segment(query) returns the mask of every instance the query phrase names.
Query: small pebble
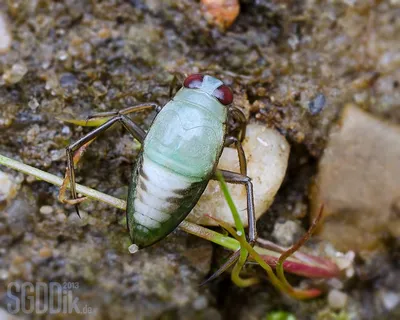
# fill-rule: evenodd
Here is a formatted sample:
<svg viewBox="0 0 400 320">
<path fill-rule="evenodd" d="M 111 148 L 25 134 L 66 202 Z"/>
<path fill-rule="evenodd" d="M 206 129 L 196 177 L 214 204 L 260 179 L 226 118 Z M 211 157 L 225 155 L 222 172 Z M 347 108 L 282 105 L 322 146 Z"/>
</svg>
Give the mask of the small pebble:
<svg viewBox="0 0 400 320">
<path fill-rule="evenodd" d="M 201 0 L 201 6 L 204 16 L 208 22 L 218 27 L 222 30 L 225 30 L 231 26 L 236 19 L 240 12 L 240 5 L 238 0 Z"/>
<path fill-rule="evenodd" d="M 38 180 L 33 176 L 27 176 L 26 178 L 26 182 L 29 184 L 33 183 L 34 182 Z"/>
<path fill-rule="evenodd" d="M 23 256 L 19 255 L 17 255 L 17 257 L 16 255 L 12 261 L 13 266 L 14 265 L 18 265 L 23 263 L 24 261 L 25 263 L 25 258 Z"/>
<path fill-rule="evenodd" d="M 50 74 L 47 78 L 46 80 L 45 89 L 49 91 L 54 91 L 58 88 L 59 84 L 59 82 L 57 76 L 54 74 Z"/>
<path fill-rule="evenodd" d="M 394 309 L 400 302 L 400 294 L 395 292 L 391 291 L 382 290 L 380 293 L 380 296 L 383 304 L 385 308 L 389 311 Z"/>
<path fill-rule="evenodd" d="M 39 135 L 40 131 L 40 126 L 36 124 L 35 124 L 27 131 L 26 136 L 26 141 L 29 143 L 34 143 L 37 136 Z"/>
<path fill-rule="evenodd" d="M 50 151 L 50 157 L 52 161 L 58 161 L 63 159 L 65 155 L 65 149 L 55 149 Z"/>
<path fill-rule="evenodd" d="M 355 272 L 354 263 L 355 255 L 354 251 L 348 251 L 347 253 L 343 254 L 344 253 L 337 251 L 332 245 L 328 245 L 325 247 L 325 251 L 326 255 L 330 256 L 337 266 L 345 275 L 347 278 L 351 278 L 354 276 Z"/>
<path fill-rule="evenodd" d="M 364 92 L 357 93 L 353 95 L 353 98 L 356 103 L 360 105 L 361 105 L 367 102 L 368 98 L 368 93 L 366 91 L 362 91 Z"/>
<path fill-rule="evenodd" d="M 61 131 L 62 135 L 66 136 L 70 136 L 71 134 L 71 129 L 67 126 L 63 126 L 62 130 Z"/>
<path fill-rule="evenodd" d="M 28 107 L 33 111 L 34 111 L 39 107 L 39 103 L 38 103 L 37 99 L 33 98 L 28 102 Z"/>
<path fill-rule="evenodd" d="M 8 233 L 7 228 L 7 226 L 3 223 L 0 222 L 0 235 L 2 235 Z"/>
<path fill-rule="evenodd" d="M 111 30 L 107 28 L 102 28 L 102 29 L 98 31 L 98 36 L 103 39 L 106 39 L 111 37 Z"/>
<path fill-rule="evenodd" d="M 324 95 L 321 93 L 320 93 L 311 101 L 310 101 L 308 106 L 309 108 L 310 113 L 313 115 L 315 115 L 321 112 L 324 108 L 326 103 L 326 99 Z"/>
<path fill-rule="evenodd" d="M 302 233 L 302 229 L 299 225 L 299 224 L 294 221 L 289 220 L 282 223 L 275 223 L 274 228 L 272 235 L 277 241 L 280 244 L 284 246 L 289 246 L 293 244 L 295 240 L 296 235 L 298 235 Z"/>
<path fill-rule="evenodd" d="M 352 251 L 350 251 L 345 254 L 338 253 L 338 255 L 335 261 L 340 270 L 344 270 L 352 266 L 354 261 L 355 255 L 356 254 Z"/>
<path fill-rule="evenodd" d="M 0 172 L 0 202 L 7 201 L 9 201 L 16 196 L 18 188 L 19 187 L 12 176 L 1 171 Z"/>
<path fill-rule="evenodd" d="M 3 14 L 0 13 L 0 54 L 2 53 L 6 53 L 9 49 L 11 45 L 12 39 L 7 23 L 6 19 Z"/>
<path fill-rule="evenodd" d="M 96 96 L 96 97 L 100 97 L 106 95 L 107 93 L 107 89 L 103 84 L 101 81 L 95 81 L 92 85 L 92 89 Z"/>
<path fill-rule="evenodd" d="M 67 219 L 65 214 L 63 213 L 58 213 L 55 218 L 56 218 L 56 221 L 63 223 L 67 220 L 65 219 Z"/>
<path fill-rule="evenodd" d="M 5 71 L 3 75 L 3 80 L 8 84 L 15 84 L 21 81 L 22 79 L 28 71 L 28 70 L 25 64 L 21 63 L 15 63 L 11 68 L 11 69 Z"/>
<path fill-rule="evenodd" d="M 342 281 L 340 279 L 336 278 L 331 278 L 333 279 L 327 279 L 326 282 L 332 289 L 336 289 L 339 290 L 343 289 L 344 285 Z"/>
<path fill-rule="evenodd" d="M 78 84 L 78 80 L 73 73 L 63 73 L 60 77 L 59 82 L 60 86 L 65 89 L 66 88 L 75 88 Z"/>
<path fill-rule="evenodd" d="M 80 213 L 80 217 L 74 212 L 68 216 L 68 222 L 72 225 L 74 225 L 82 227 L 88 224 L 88 215 L 86 211 L 80 210 L 79 213 Z"/>
<path fill-rule="evenodd" d="M 0 280 L 5 281 L 3 280 L 7 280 L 9 276 L 9 272 L 5 269 L 0 269 Z"/>
<path fill-rule="evenodd" d="M 131 254 L 132 254 L 136 253 L 139 249 L 137 245 L 135 244 L 131 244 L 133 245 L 130 245 L 128 249 Z"/>
<path fill-rule="evenodd" d="M 206 308 L 207 308 L 208 304 L 207 298 L 205 296 L 201 295 L 194 300 L 193 304 L 193 308 L 196 310 L 202 310 Z"/>
<path fill-rule="evenodd" d="M 62 50 L 63 51 L 59 51 L 57 54 L 57 59 L 61 61 L 63 61 L 67 60 L 68 56 L 68 53 L 66 51 Z"/>
<path fill-rule="evenodd" d="M 39 209 L 39 210 L 41 214 L 47 215 L 52 214 L 54 210 L 53 210 L 52 206 L 45 205 L 43 206 Z"/>
<path fill-rule="evenodd" d="M 331 308 L 336 310 L 339 309 L 343 309 L 346 305 L 348 300 L 348 296 L 344 292 L 334 289 L 330 291 L 328 295 L 328 303 Z"/>
<path fill-rule="evenodd" d="M 39 254 L 41 258 L 47 258 L 51 257 L 53 253 L 51 249 L 47 247 L 43 247 L 39 250 Z"/>
</svg>

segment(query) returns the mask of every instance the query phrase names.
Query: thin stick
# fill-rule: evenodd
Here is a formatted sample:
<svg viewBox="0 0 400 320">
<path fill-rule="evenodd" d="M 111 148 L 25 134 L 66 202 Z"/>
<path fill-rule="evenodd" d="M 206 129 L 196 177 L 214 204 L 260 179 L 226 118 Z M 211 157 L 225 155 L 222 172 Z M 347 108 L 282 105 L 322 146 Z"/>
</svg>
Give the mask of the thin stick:
<svg viewBox="0 0 400 320">
<path fill-rule="evenodd" d="M 284 261 L 287 259 L 294 253 L 303 246 L 305 242 L 309 239 L 315 230 L 323 214 L 323 210 L 324 206 L 322 205 L 319 212 L 317 216 L 314 220 L 309 229 L 301 238 L 298 242 L 293 245 L 288 249 L 281 254 L 276 265 L 276 271 L 278 276 L 285 286 L 290 287 L 292 286 L 288 283 L 288 282 L 284 274 L 284 270 L 283 265 Z"/>
<path fill-rule="evenodd" d="M 240 248 L 239 242 L 234 239 L 187 221 L 183 221 L 180 225 L 179 228 L 189 233 L 213 242 L 231 250 L 235 251 Z M 0 164 L 24 173 L 36 177 L 38 180 L 42 180 L 57 186 L 62 186 L 63 182 L 63 179 L 54 175 L 30 166 L 4 156 L 0 154 Z M 77 192 L 90 198 L 93 199 L 104 202 L 117 208 L 126 211 L 126 201 L 114 197 L 90 188 L 77 184 L 76 187 Z M 69 185 L 67 187 L 69 190 Z"/>
<path fill-rule="evenodd" d="M 30 166 L 4 156 L 0 155 L 0 163 L 6 166 L 32 176 L 36 177 L 37 179 L 45 181 L 57 186 L 61 186 L 63 182 L 63 179 L 54 175 Z M 89 197 L 90 198 L 102 201 L 120 209 L 125 210 L 126 202 L 106 194 L 87 187 L 77 184 L 76 186 L 78 192 Z"/>
</svg>

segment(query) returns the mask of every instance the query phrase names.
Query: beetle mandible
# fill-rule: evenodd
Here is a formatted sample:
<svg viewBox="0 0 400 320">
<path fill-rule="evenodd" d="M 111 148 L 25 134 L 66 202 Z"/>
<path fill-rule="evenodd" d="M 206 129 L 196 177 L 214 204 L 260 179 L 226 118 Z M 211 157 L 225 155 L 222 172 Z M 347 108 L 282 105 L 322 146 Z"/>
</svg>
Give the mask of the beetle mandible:
<svg viewBox="0 0 400 320">
<path fill-rule="evenodd" d="M 151 103 L 137 105 L 115 112 L 105 112 L 92 115 L 88 118 L 110 117 L 109 120 L 76 142 L 67 147 L 67 163 L 72 199 L 68 202 L 74 204 L 79 215 L 73 160 L 74 152 L 119 121 L 129 133 L 142 144 L 141 150 L 133 169 L 129 188 L 126 214 L 129 233 L 132 241 L 140 249 L 150 246 L 170 234 L 190 212 L 197 202 L 211 179 L 216 179 L 215 170 L 224 147 L 235 145 L 238 155 L 241 173 L 221 170 L 222 175 L 227 183 L 244 184 L 247 194 L 247 207 L 250 243 L 254 244 L 256 237 L 256 221 L 254 213 L 253 187 L 251 180 L 247 175 L 246 158 L 241 143 L 245 134 L 246 120 L 241 110 L 231 105 L 233 98 L 232 90 L 220 80 L 208 75 L 192 74 L 185 79 L 182 87 L 164 107 Z M 147 133 L 126 115 L 152 107 L 157 113 Z M 235 262 L 239 255 L 237 250 L 220 269 L 219 274 Z"/>
</svg>

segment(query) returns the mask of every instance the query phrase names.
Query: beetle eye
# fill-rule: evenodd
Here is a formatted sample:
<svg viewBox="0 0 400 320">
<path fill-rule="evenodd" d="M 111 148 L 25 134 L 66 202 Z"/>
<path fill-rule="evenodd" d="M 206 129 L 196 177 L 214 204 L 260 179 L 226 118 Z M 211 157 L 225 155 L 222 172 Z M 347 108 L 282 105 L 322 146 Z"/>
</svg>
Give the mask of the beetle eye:
<svg viewBox="0 0 400 320">
<path fill-rule="evenodd" d="M 184 87 L 193 89 L 197 89 L 201 87 L 203 80 L 203 78 L 204 76 L 200 74 L 191 74 L 193 75 L 189 75 L 184 81 Z"/>
<path fill-rule="evenodd" d="M 228 105 L 232 103 L 233 99 L 233 95 L 231 90 L 228 86 L 224 85 L 222 85 L 216 89 L 213 93 L 213 96 L 219 100 L 223 105 Z"/>
</svg>

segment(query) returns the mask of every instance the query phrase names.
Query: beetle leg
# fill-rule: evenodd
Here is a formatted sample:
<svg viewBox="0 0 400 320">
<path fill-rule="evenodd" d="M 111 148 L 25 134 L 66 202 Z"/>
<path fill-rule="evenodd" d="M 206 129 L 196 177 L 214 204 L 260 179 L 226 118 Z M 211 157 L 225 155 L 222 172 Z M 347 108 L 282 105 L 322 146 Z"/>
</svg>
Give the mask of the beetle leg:
<svg viewBox="0 0 400 320">
<path fill-rule="evenodd" d="M 229 112 L 232 118 L 239 123 L 240 129 L 239 140 L 242 141 L 244 140 L 246 134 L 247 120 L 245 115 L 242 110 L 236 107 L 232 106 L 229 108 Z"/>
<path fill-rule="evenodd" d="M 125 115 L 124 115 L 117 116 L 118 119 L 129 133 L 142 144 L 146 136 L 146 132 L 132 120 L 128 117 Z"/>
<path fill-rule="evenodd" d="M 169 98 L 172 99 L 174 95 L 174 89 L 176 85 L 178 80 L 177 73 L 175 73 L 174 72 L 173 77 L 169 85 Z"/>
<path fill-rule="evenodd" d="M 76 203 L 71 203 L 73 199 L 66 199 L 65 193 L 70 181 L 69 178 L 69 171 L 67 168 L 65 175 L 65 177 L 59 191 L 59 195 L 58 198 L 60 202 L 65 203 L 74 204 Z M 75 154 L 73 158 L 73 162 L 75 166 L 80 160 L 80 159 L 87 148 L 93 140 L 92 140 L 80 147 L 76 153 Z M 76 200 L 84 201 L 87 197 L 83 197 Z"/>
<path fill-rule="evenodd" d="M 231 267 L 238 259 L 240 255 L 240 249 L 236 251 L 235 251 L 223 265 L 215 272 L 208 278 L 201 283 L 200 286 L 202 286 L 211 281 L 215 279 L 225 271 Z"/>
<path fill-rule="evenodd" d="M 73 158 L 76 151 L 77 151 L 87 143 L 94 139 L 103 132 L 107 130 L 117 122 L 121 122 L 125 129 L 135 138 L 142 144 L 146 135 L 145 131 L 142 129 L 129 118 L 126 115 L 122 114 L 113 117 L 106 122 L 77 141 L 66 148 L 67 162 L 67 171 L 69 175 L 70 187 L 72 198 L 73 199 L 69 200 L 64 199 L 63 201 L 75 205 L 76 211 L 79 217 L 78 203 L 83 200 L 78 199 L 76 190 L 75 181 L 75 174 L 74 163 Z"/>
<path fill-rule="evenodd" d="M 244 184 L 246 188 L 247 196 L 247 211 L 248 215 L 249 237 L 249 245 L 254 246 L 257 237 L 256 224 L 254 205 L 253 186 L 251 180 L 248 176 L 230 171 L 224 170 L 220 170 L 221 173 L 224 179 L 227 183 L 240 184 Z M 214 279 L 228 269 L 232 264 L 236 262 L 240 255 L 240 250 L 238 250 L 232 254 L 228 260 L 214 273 L 207 279 L 202 283 L 202 285 Z M 215 176 L 211 178 L 216 181 L 217 179 Z"/>
<path fill-rule="evenodd" d="M 235 144 L 235 146 L 237 150 L 239 160 L 240 168 L 240 172 L 241 174 L 246 176 L 247 174 L 247 163 L 244 151 L 241 143 L 240 140 L 235 137 L 231 136 L 227 136 L 225 139 L 224 146 L 227 147 L 233 144 Z"/>
<path fill-rule="evenodd" d="M 162 107 L 155 103 L 144 103 L 142 104 L 134 105 L 118 111 L 104 112 L 100 113 L 92 114 L 87 117 L 87 120 L 94 118 L 111 117 L 119 115 L 126 115 L 134 112 L 138 112 L 146 109 L 153 108 L 154 108 L 157 113 L 161 111 Z"/>
<path fill-rule="evenodd" d="M 238 184 L 244 184 L 246 188 L 247 196 L 247 208 L 248 218 L 249 238 L 249 242 L 252 246 L 255 242 L 257 237 L 255 212 L 254 205 L 253 185 L 250 178 L 248 176 L 238 173 L 226 170 L 220 170 L 221 173 L 224 179 L 227 183 Z M 216 179 L 214 176 L 212 179 Z"/>
</svg>

